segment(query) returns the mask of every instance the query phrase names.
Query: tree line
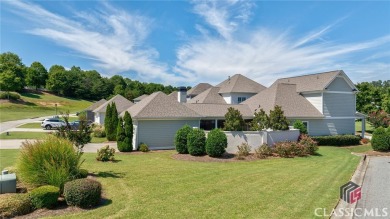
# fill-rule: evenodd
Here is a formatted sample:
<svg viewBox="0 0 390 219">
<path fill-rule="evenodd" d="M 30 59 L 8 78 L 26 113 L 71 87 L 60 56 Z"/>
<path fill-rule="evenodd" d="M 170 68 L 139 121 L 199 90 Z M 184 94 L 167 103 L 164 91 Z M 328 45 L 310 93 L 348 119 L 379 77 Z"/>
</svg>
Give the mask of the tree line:
<svg viewBox="0 0 390 219">
<path fill-rule="evenodd" d="M 378 81 L 366 82 L 361 82 L 356 85 L 359 91 L 356 98 L 356 105 L 357 111 L 363 113 L 368 114 L 373 112 L 382 111 L 382 110 L 388 114 L 390 114 L 390 80 L 383 81 L 379 79 Z"/>
<path fill-rule="evenodd" d="M 60 65 L 53 65 L 47 70 L 40 62 L 36 61 L 29 66 L 25 65 L 17 54 L 10 52 L 0 53 L 0 90 L 9 92 L 10 91 L 22 92 L 26 86 L 37 90 L 42 88 L 55 94 L 68 97 L 92 100 L 98 100 L 104 98 L 108 99 L 115 95 L 119 94 L 131 100 L 144 94 L 150 94 L 157 91 L 161 91 L 168 94 L 178 89 L 170 85 L 166 86 L 156 83 L 146 83 L 116 75 L 109 78 L 100 76 L 102 75 L 96 70 L 83 70 L 79 67 L 73 66 L 68 70 L 64 67 Z"/>
</svg>

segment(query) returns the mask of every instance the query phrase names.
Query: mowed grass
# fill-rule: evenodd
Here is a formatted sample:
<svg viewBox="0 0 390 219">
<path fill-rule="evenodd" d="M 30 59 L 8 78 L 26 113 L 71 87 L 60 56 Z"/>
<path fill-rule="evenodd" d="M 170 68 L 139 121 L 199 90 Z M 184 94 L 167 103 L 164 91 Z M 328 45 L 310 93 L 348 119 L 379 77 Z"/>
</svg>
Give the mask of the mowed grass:
<svg viewBox="0 0 390 219">
<path fill-rule="evenodd" d="M 97 180 L 102 183 L 104 196 L 108 199 L 105 205 L 92 210 L 58 217 L 63 218 L 209 218 L 313 218 L 315 208 L 326 208 L 330 210 L 335 206 L 339 198 L 339 187 L 349 181 L 358 163 L 360 158 L 351 154 L 348 149 L 335 147 L 320 147 L 319 156 L 287 159 L 270 159 L 248 162 L 244 161 L 227 163 L 212 163 L 172 160 L 173 151 L 155 152 L 140 154 L 117 154 L 115 163 L 103 163 L 95 160 L 96 153 L 86 153 L 82 156 L 85 160 L 82 167 L 97 175 Z M 16 152 L 11 150 L 0 150 L 1 158 L 7 157 L 11 158 L 15 157 Z"/>
<path fill-rule="evenodd" d="M 374 150 L 373 149 L 371 145 L 372 144 L 364 144 L 366 145 L 362 145 L 349 147 L 347 149 L 352 152 L 358 153 L 362 153 L 370 151 Z"/>
<path fill-rule="evenodd" d="M 6 167 L 13 166 L 11 165 L 15 165 L 19 152 L 19 150 L 13 149 L 1 149 L 0 152 L 0 170 L 2 170 Z"/>
<path fill-rule="evenodd" d="M 368 123 L 366 118 L 366 122 L 365 125 L 366 123 L 365 131 L 368 133 L 373 133 L 374 129 L 374 128 L 369 122 Z M 356 132 L 361 132 L 362 130 L 362 121 L 355 121 L 355 128 Z"/>
<path fill-rule="evenodd" d="M 44 129 L 41 127 L 41 123 L 28 123 L 21 125 L 16 128 L 29 128 L 40 129 Z"/>
<path fill-rule="evenodd" d="M 9 132 L 9 135 L 8 135 L 5 133 L 1 133 L 0 135 L 0 139 L 42 139 L 50 133 L 48 132 L 22 132 L 16 131 L 18 132 Z"/>
<path fill-rule="evenodd" d="M 92 102 L 84 100 L 61 97 L 52 94 L 46 93 L 39 94 L 29 93 L 21 93 L 21 97 L 24 102 L 2 102 L 0 105 L 0 122 L 36 117 L 45 116 L 55 115 L 56 111 L 55 108 L 55 104 L 57 104 L 57 113 L 61 112 L 65 112 L 68 110 L 72 113 L 76 112 L 81 111 L 86 108 L 92 104 Z"/>
</svg>

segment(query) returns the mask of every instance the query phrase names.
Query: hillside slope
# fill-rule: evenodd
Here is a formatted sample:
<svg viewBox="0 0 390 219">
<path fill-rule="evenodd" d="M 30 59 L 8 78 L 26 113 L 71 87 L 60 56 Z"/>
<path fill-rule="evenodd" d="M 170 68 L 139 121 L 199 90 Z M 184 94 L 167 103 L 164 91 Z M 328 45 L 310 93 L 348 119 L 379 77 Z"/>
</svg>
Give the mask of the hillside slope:
<svg viewBox="0 0 390 219">
<path fill-rule="evenodd" d="M 22 101 L 14 101 L 10 102 L 6 100 L 0 100 L 0 122 L 29 118 L 44 116 L 55 115 L 56 111 L 55 103 L 57 105 L 57 113 L 64 112 L 68 110 L 72 113 L 76 112 L 81 111 L 86 108 L 92 104 L 92 102 L 84 100 L 62 97 L 43 92 L 38 94 L 34 93 L 20 93 Z"/>
</svg>

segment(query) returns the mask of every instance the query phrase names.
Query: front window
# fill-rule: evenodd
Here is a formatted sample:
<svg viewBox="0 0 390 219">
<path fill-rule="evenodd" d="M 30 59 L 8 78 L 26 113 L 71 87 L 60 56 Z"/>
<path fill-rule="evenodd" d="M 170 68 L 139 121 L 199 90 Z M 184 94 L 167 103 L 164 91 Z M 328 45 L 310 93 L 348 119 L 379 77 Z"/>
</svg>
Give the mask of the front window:
<svg viewBox="0 0 390 219">
<path fill-rule="evenodd" d="M 246 97 L 238 97 L 238 103 L 240 103 L 246 100 Z"/>
<path fill-rule="evenodd" d="M 215 128 L 215 120 L 201 120 L 200 123 L 200 128 L 204 130 L 211 130 Z"/>
</svg>

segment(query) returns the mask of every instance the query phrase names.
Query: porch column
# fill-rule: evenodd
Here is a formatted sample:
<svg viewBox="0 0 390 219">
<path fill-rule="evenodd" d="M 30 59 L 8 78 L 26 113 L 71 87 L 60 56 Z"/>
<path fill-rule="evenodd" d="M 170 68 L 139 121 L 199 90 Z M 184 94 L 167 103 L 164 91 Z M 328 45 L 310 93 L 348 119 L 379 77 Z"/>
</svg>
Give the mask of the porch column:
<svg viewBox="0 0 390 219">
<path fill-rule="evenodd" d="M 364 138 L 365 136 L 365 117 L 363 117 L 362 120 L 362 132 L 361 137 Z"/>
<path fill-rule="evenodd" d="M 215 119 L 215 128 L 218 128 L 218 121 L 219 120 Z"/>
</svg>

